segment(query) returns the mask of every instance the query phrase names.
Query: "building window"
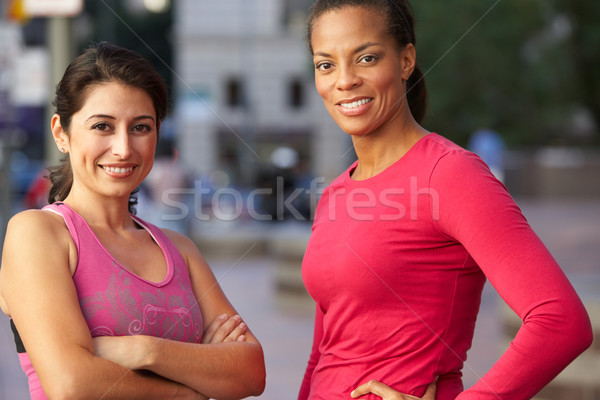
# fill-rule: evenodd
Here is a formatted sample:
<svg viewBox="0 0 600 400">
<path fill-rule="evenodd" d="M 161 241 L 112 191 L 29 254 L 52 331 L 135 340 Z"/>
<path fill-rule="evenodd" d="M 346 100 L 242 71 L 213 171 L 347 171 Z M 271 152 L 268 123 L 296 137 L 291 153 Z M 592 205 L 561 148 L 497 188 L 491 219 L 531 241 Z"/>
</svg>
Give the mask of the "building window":
<svg viewBox="0 0 600 400">
<path fill-rule="evenodd" d="M 226 105 L 232 108 L 236 108 L 243 107 L 244 103 L 244 99 L 243 86 L 240 78 L 229 78 L 226 82 L 226 89 L 225 87 L 226 95 Z"/>
<path fill-rule="evenodd" d="M 283 0 L 283 12 L 282 17 L 283 26 L 288 29 L 304 32 L 304 28 L 309 10 L 313 0 Z"/>
<path fill-rule="evenodd" d="M 301 108 L 304 104 L 304 90 L 303 83 L 301 79 L 296 78 L 289 83 L 288 94 L 289 103 L 290 107 L 296 109 Z"/>
</svg>

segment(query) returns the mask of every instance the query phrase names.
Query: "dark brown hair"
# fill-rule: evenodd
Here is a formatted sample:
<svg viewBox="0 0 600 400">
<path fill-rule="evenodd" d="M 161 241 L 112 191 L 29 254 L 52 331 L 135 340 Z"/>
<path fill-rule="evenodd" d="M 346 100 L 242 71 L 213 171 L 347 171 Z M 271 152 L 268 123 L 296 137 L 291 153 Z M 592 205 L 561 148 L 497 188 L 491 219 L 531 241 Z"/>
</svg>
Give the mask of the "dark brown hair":
<svg viewBox="0 0 600 400">
<path fill-rule="evenodd" d="M 329 11 L 349 7 L 361 7 L 371 9 L 384 17 L 386 21 L 385 32 L 395 39 L 400 49 L 404 48 L 409 43 L 416 45 L 414 29 L 415 22 L 412 10 L 407 0 L 317 0 L 313 5 L 308 18 L 307 35 L 309 49 L 312 55 L 313 51 L 311 40 L 313 25 L 320 16 Z M 407 90 L 406 94 L 409 107 L 413 116 L 417 122 L 421 123 L 425 115 L 427 107 L 427 91 L 423 73 L 417 65 L 407 82 Z"/>
<path fill-rule="evenodd" d="M 167 90 L 165 82 L 150 62 L 133 51 L 105 42 L 101 42 L 85 50 L 74 60 L 70 63 L 57 87 L 54 101 L 55 111 L 60 117 L 61 125 L 68 135 L 72 116 L 82 108 L 91 88 L 96 85 L 111 82 L 117 82 L 144 90 L 152 99 L 157 118 L 156 127 L 158 133 L 161 122 L 166 116 L 168 105 Z M 73 177 L 68 153 L 60 164 L 49 168 L 51 185 L 48 199 L 49 203 L 64 200 L 72 189 Z M 129 204 L 129 212 L 134 212 L 133 207 L 136 203 L 135 192 L 131 194 Z"/>
</svg>

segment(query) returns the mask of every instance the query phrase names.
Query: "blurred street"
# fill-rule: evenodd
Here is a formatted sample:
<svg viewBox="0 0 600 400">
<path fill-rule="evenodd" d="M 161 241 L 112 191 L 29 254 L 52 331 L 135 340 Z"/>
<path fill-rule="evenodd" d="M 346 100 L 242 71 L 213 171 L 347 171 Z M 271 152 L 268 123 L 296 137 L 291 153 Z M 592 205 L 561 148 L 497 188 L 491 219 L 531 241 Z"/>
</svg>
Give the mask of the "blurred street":
<svg viewBox="0 0 600 400">
<path fill-rule="evenodd" d="M 243 251 L 229 258 L 217 257 L 207 257 L 228 297 L 260 340 L 264 348 L 267 367 L 267 387 L 260 399 L 271 400 L 292 399 L 296 397 L 301 382 L 312 341 L 312 302 L 307 299 L 293 302 L 277 291 L 274 272 L 277 267 L 277 260 L 269 256 L 243 256 Z M 532 226 L 553 253 L 584 299 L 600 302 L 600 202 L 591 200 L 583 201 L 529 201 L 523 200 L 519 203 Z M 471 386 L 493 364 L 502 349 L 502 323 L 499 310 L 501 299 L 490 286 L 486 284 L 473 347 L 469 353 L 464 373 L 465 387 Z M 26 379 L 19 366 L 7 318 L 3 314 L 0 318 L 0 400 L 28 400 Z"/>
</svg>

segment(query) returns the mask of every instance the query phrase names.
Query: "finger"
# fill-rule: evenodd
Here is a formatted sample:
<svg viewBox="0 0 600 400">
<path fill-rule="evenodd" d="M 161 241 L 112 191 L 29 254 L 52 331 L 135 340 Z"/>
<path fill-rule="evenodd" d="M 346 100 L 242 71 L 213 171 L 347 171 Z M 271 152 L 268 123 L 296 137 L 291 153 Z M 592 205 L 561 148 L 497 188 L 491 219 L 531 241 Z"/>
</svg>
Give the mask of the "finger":
<svg viewBox="0 0 600 400">
<path fill-rule="evenodd" d="M 240 322 L 240 324 L 236 326 L 235 327 L 231 332 L 223 341 L 224 342 L 230 342 L 237 341 L 238 338 L 246 332 L 247 328 L 246 324 L 244 322 Z"/>
<path fill-rule="evenodd" d="M 422 398 L 422 400 L 435 400 L 436 390 L 437 388 L 435 380 L 434 382 L 430 383 L 427 388 L 425 393 Z"/>
<path fill-rule="evenodd" d="M 369 393 L 377 395 L 383 398 L 385 395 L 386 388 L 391 389 L 383 384 L 375 380 L 370 381 L 361 385 L 351 392 L 351 398 L 357 398 Z"/>
<path fill-rule="evenodd" d="M 228 314 L 224 314 L 219 316 L 212 322 L 209 325 L 205 330 L 201 343 L 206 344 L 211 343 L 215 334 L 220 327 L 226 322 L 228 318 Z"/>
<path fill-rule="evenodd" d="M 380 397 L 384 400 L 400 400 L 415 399 L 420 400 L 416 397 L 412 396 L 401 393 L 384 384 L 376 380 L 372 380 L 356 388 L 351 394 L 351 398 L 357 398 L 362 396 L 366 394 L 374 394 Z"/>
<path fill-rule="evenodd" d="M 242 321 L 240 315 L 235 315 L 235 316 L 228 318 L 217 330 L 214 334 L 212 339 L 211 339 L 210 343 L 222 343 Z"/>
<path fill-rule="evenodd" d="M 238 337 L 236 341 L 239 342 L 245 342 L 246 340 L 246 336 L 244 335 L 242 335 Z"/>
</svg>

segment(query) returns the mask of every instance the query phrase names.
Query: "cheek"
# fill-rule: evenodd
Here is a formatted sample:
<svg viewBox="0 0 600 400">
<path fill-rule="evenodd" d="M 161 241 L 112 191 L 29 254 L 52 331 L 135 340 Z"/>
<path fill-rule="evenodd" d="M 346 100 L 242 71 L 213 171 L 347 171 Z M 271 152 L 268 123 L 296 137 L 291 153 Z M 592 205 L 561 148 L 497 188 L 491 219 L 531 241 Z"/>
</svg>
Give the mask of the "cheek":
<svg viewBox="0 0 600 400">
<path fill-rule="evenodd" d="M 317 91 L 321 97 L 325 100 L 327 99 L 330 94 L 330 85 L 328 81 L 328 79 L 321 77 L 316 76 L 315 79 L 315 86 Z"/>
<path fill-rule="evenodd" d="M 151 137 L 147 136 L 145 137 L 141 137 L 137 138 L 137 142 L 135 143 L 135 147 L 137 151 L 141 154 L 146 155 L 150 154 L 154 155 L 155 151 L 156 151 L 157 139 L 156 137 Z"/>
<path fill-rule="evenodd" d="M 375 78 L 374 83 L 379 89 L 386 91 L 389 95 L 394 97 L 403 96 L 405 93 L 405 84 L 400 71 L 393 69 L 391 69 L 385 73 L 380 74 Z"/>
</svg>

